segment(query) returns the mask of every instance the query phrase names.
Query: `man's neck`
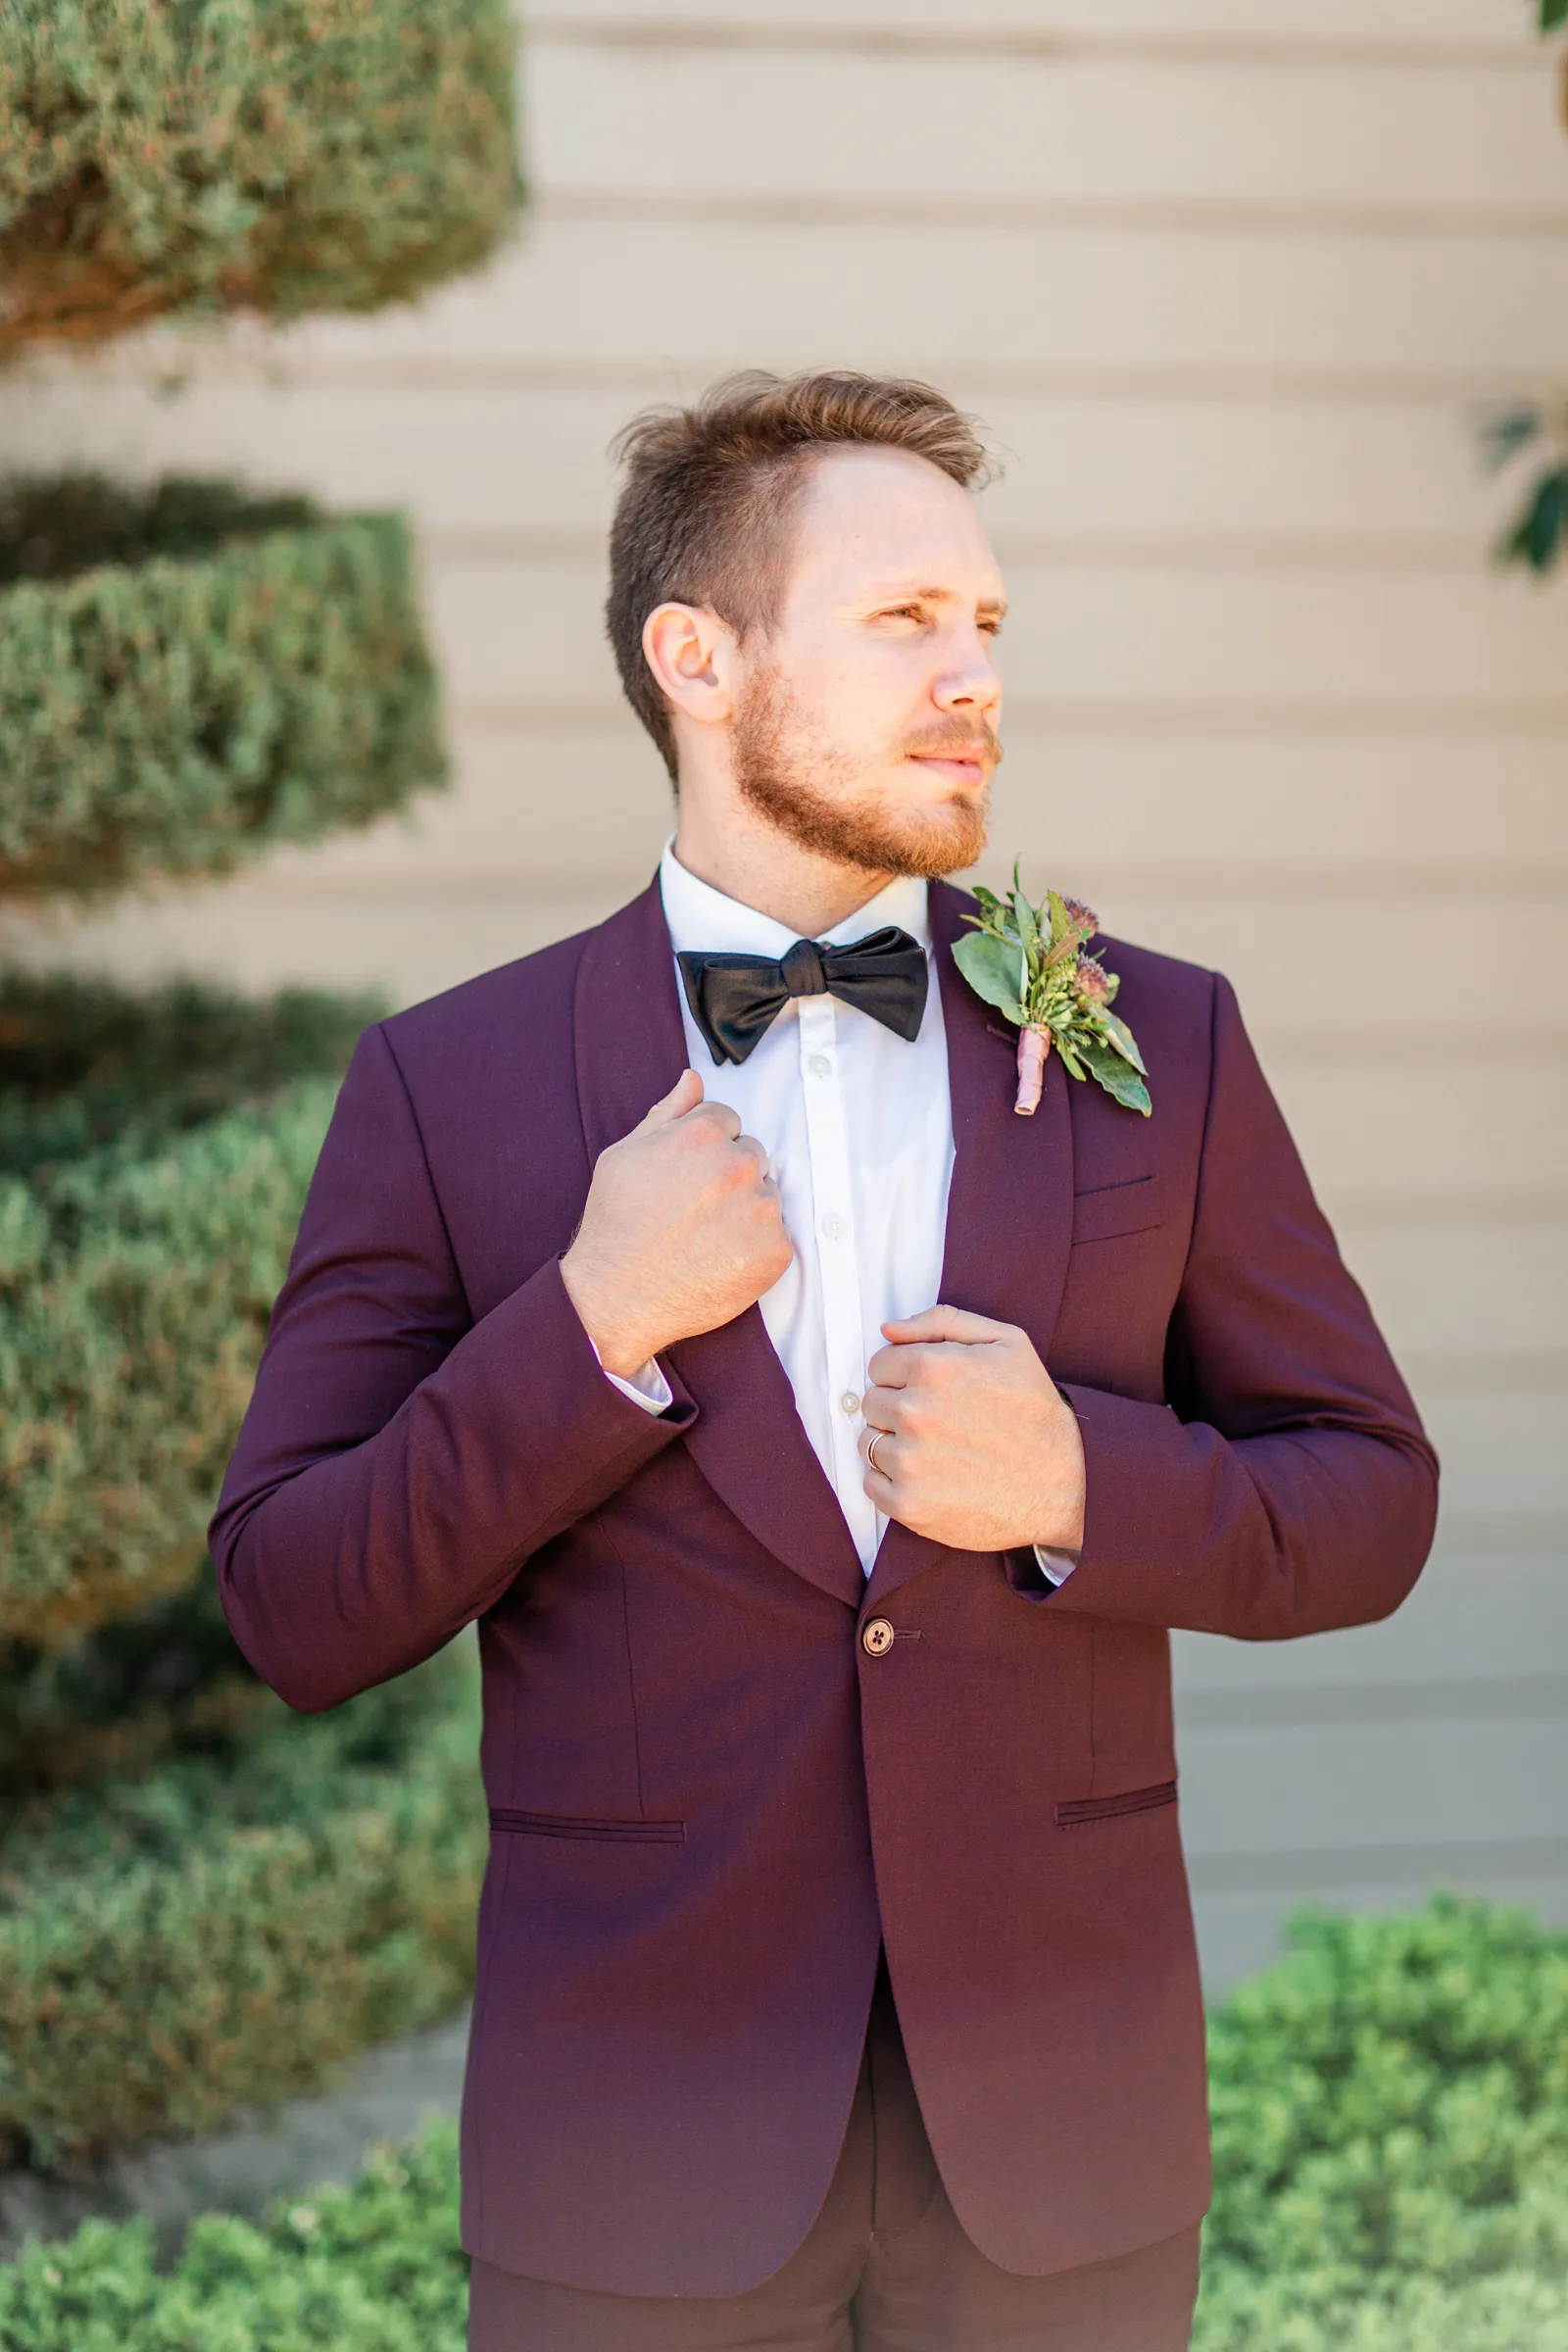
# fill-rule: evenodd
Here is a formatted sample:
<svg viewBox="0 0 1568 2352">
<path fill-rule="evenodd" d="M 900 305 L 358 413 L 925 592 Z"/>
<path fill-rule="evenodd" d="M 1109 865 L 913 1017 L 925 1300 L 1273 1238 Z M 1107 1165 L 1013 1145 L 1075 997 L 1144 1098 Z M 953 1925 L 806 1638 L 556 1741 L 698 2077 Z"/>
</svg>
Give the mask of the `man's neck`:
<svg viewBox="0 0 1568 2352">
<path fill-rule="evenodd" d="M 894 877 L 891 873 L 843 864 L 802 847 L 771 827 L 739 826 L 725 833 L 681 821 L 673 841 L 673 854 L 690 874 L 717 891 L 806 938 L 819 938 L 877 896 Z"/>
</svg>

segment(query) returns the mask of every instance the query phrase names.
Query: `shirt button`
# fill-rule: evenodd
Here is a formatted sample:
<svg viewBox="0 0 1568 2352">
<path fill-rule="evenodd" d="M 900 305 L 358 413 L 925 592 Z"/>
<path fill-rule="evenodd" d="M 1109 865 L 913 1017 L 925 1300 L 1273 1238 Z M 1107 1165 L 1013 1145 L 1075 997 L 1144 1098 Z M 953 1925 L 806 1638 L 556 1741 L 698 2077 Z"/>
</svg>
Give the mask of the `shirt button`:
<svg viewBox="0 0 1568 2352">
<path fill-rule="evenodd" d="M 813 1053 L 808 1057 L 807 1067 L 809 1074 L 819 1079 L 831 1076 L 833 1067 L 832 1063 L 828 1056 L 818 1053 Z"/>
<path fill-rule="evenodd" d="M 822 1217 L 820 1227 L 823 1236 L 830 1241 L 839 1241 L 845 1237 L 849 1229 L 847 1219 L 838 1212 L 829 1212 Z"/>
<path fill-rule="evenodd" d="M 863 1627 L 860 1638 L 862 1646 L 868 1656 L 875 1658 L 885 1655 L 896 1640 L 895 1629 L 886 1618 L 878 1617 L 870 1620 Z"/>
<path fill-rule="evenodd" d="M 842 1394 L 839 1401 L 842 1411 L 848 1416 L 856 1416 L 860 1410 L 860 1399 L 857 1392 L 847 1391 Z"/>
</svg>

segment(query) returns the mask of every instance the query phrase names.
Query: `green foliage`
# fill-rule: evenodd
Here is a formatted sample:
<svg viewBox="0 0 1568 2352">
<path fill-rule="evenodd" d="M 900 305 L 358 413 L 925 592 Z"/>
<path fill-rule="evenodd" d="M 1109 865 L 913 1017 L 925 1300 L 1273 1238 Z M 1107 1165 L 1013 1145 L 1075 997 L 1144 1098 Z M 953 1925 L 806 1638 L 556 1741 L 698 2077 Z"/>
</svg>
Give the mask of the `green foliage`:
<svg viewBox="0 0 1568 2352">
<path fill-rule="evenodd" d="M 417 608 L 407 526 L 394 514 L 323 518 L 302 501 L 250 501 L 228 484 L 173 480 L 136 494 L 81 474 L 10 485 L 11 577 L 0 589 L 0 893 L 97 892 L 166 873 L 183 878 L 222 872 L 276 846 L 369 822 L 444 777 L 435 680 Z"/>
<path fill-rule="evenodd" d="M 31 2246 L 17 2265 L 0 2271 L 0 2345 L 4 2352 L 464 2352 L 467 2267 L 459 2250 L 455 2129 L 441 2123 L 407 2147 L 376 2150 L 356 2183 L 282 2202 L 264 2228 L 218 2216 L 196 2222 L 175 2270 L 160 2277 L 146 2226 L 89 2223 L 67 2245 Z"/>
<path fill-rule="evenodd" d="M 1216 2201 L 1208 2232 L 1194 2352 L 1568 2352 L 1568 2205 L 1562 2181 L 1568 2039 L 1568 1940 L 1478 1905 L 1442 1900 L 1412 1917 L 1298 1922 L 1293 1956 L 1238 1991 L 1213 2023 L 1211 2070 L 1216 2125 Z M 461 2352 L 466 2295 L 457 2239 L 456 2132 L 442 2124 L 405 2149 L 377 2151 L 355 2185 L 285 2202 L 263 2229 L 218 2218 L 197 2223 L 174 2271 L 159 2278 L 144 2226 L 90 2224 L 66 2245 L 32 2248 L 0 2278 L 0 2349 L 17 2352 Z"/>
<path fill-rule="evenodd" d="M 299 1720 L 270 1697 L 252 1736 L 214 1757 L 174 1756 L 147 1775 L 22 1804 L 0 1839 L 0 2140 L 46 2162 L 215 2127 L 237 2105 L 317 2088 L 355 2048 L 448 2014 L 470 1982 L 474 1904 L 487 1836 L 476 1771 L 477 1673 L 467 1644 L 324 1717 Z"/>
<path fill-rule="evenodd" d="M 0 1642 L 50 1647 L 188 1583 L 202 1558 L 205 1523 L 241 1415 L 336 1085 L 333 1077 L 299 1073 L 337 1068 L 373 1006 L 292 992 L 266 1005 L 185 986 L 137 1002 L 108 984 L 0 981 Z"/>
<path fill-rule="evenodd" d="M 1547 455 L 1526 487 L 1521 506 L 1494 550 L 1499 563 L 1519 563 L 1542 575 L 1554 568 L 1568 530 L 1568 454 L 1564 454 L 1568 420 L 1559 401 L 1549 409 L 1539 404 L 1515 405 L 1485 413 L 1478 420 L 1477 431 L 1483 461 L 1490 471 L 1501 471 L 1522 452 L 1544 444 Z"/>
<path fill-rule="evenodd" d="M 238 1651 L 222 1616 L 215 1580 L 203 1567 L 192 1586 L 145 1604 L 131 1616 L 90 1629 L 61 1649 L 12 1648 L 0 1691 L 0 1817 L 7 1817 L 20 1799 L 45 1790 L 90 1785 L 114 1773 L 144 1772 L 172 1754 L 230 1755 L 237 1740 L 274 1720 L 272 1701 Z"/>
<path fill-rule="evenodd" d="M 1210 2027 L 1216 2197 L 1207 2231 L 1198 2352 L 1568 2352 L 1568 1937 L 1547 1935 L 1526 1918 L 1442 1897 L 1422 1914 L 1349 1919 L 1308 1916 L 1295 1923 L 1292 1956 L 1237 1991 Z"/>
<path fill-rule="evenodd" d="M 514 220 L 519 192 L 514 147 L 514 24 L 505 0 L 9 0 L 0 20 L 0 353 L 41 340 L 98 340 L 161 316 L 249 309 L 282 320 L 309 311 L 366 312 L 408 299 L 487 258 Z"/>
<path fill-rule="evenodd" d="M 1539 0 L 1539 29 L 1544 33 L 1557 29 L 1568 23 L 1568 0 Z"/>
</svg>

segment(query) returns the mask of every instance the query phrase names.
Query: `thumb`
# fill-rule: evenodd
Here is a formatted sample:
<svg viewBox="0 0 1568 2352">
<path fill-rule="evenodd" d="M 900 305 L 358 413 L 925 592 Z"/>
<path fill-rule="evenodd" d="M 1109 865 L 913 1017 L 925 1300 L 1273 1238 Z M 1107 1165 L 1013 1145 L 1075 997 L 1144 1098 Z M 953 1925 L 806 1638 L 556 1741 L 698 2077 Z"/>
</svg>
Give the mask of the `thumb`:
<svg viewBox="0 0 1568 2352">
<path fill-rule="evenodd" d="M 699 1073 L 688 1066 L 682 1073 L 676 1084 L 665 1097 L 655 1102 L 639 1124 L 642 1130 L 656 1129 L 671 1123 L 694 1109 L 704 1099 L 704 1083 Z"/>
<path fill-rule="evenodd" d="M 884 1337 L 893 1345 L 927 1344 L 938 1342 L 953 1342 L 971 1345 L 993 1343 L 1009 1335 L 1011 1328 L 981 1315 L 945 1304 L 939 1304 L 911 1316 L 886 1322 L 881 1327 Z"/>
</svg>

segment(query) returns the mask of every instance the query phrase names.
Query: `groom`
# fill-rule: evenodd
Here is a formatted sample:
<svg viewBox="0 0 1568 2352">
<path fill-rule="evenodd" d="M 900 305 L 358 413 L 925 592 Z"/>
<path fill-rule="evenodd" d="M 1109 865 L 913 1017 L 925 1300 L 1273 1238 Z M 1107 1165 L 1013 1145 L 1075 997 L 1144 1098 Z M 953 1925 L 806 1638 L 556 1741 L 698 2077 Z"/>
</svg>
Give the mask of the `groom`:
<svg viewBox="0 0 1568 2352">
<path fill-rule="evenodd" d="M 1433 1532 L 1436 1467 L 1411 1403 L 1313 1200 L 1223 978 L 1125 945 L 1105 948 L 1154 1098 L 1147 1120 L 1049 1058 L 1038 1115 L 1013 1116 L 1015 1032 L 966 989 L 952 956 L 968 902 L 942 879 L 979 857 L 998 740 L 1003 582 L 970 498 L 983 451 L 949 401 L 914 382 L 747 376 L 630 427 L 612 540 L 609 624 L 625 690 L 675 778 L 679 824 L 653 885 L 608 922 L 370 1029 L 345 1081 L 213 1533 L 225 1605 L 244 1651 L 293 1706 L 322 1709 L 412 1666 L 478 1620 L 491 1838 L 465 2118 L 465 2217 L 475 2352 L 1176 2352 L 1188 2339 L 1207 2178 L 1202 2022 L 1177 1820 L 1167 1628 L 1281 1640 L 1385 1616 L 1410 1589 Z"/>
</svg>

